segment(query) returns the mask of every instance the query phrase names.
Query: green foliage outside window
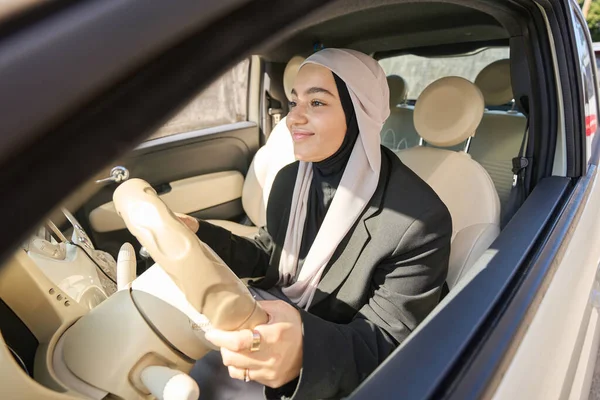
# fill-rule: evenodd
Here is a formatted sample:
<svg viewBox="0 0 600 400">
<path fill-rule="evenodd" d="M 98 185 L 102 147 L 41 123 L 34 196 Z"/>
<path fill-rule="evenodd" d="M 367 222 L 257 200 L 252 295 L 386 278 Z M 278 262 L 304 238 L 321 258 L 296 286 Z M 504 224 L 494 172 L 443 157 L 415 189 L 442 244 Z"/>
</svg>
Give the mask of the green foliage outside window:
<svg viewBox="0 0 600 400">
<path fill-rule="evenodd" d="M 593 42 L 600 42 L 600 0 L 592 0 L 590 6 L 588 14 L 586 18 L 588 26 L 590 30 Z M 583 6 L 584 0 L 579 0 L 580 6 Z"/>
</svg>

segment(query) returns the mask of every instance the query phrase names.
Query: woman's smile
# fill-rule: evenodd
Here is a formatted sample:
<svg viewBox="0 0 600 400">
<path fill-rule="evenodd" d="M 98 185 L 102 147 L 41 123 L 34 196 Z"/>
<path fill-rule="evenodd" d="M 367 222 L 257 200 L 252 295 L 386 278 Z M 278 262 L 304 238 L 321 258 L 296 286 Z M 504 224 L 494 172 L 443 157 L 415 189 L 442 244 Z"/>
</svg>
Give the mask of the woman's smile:
<svg viewBox="0 0 600 400">
<path fill-rule="evenodd" d="M 292 129 L 292 137 L 294 142 L 300 142 L 305 140 L 315 135 L 314 134 L 314 133 L 309 131 L 298 129 Z"/>
</svg>

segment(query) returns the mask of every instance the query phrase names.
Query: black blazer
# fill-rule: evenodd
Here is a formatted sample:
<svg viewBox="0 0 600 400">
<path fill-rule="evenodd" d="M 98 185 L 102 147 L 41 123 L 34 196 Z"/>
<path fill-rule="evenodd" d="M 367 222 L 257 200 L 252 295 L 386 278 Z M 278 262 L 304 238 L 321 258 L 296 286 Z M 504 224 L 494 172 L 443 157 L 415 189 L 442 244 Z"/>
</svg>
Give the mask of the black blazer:
<svg viewBox="0 0 600 400">
<path fill-rule="evenodd" d="M 300 310 L 303 323 L 303 367 L 298 379 L 279 389 L 266 389 L 266 397 L 305 399 L 338 398 L 349 394 L 406 338 L 437 304 L 447 274 L 452 228 L 451 217 L 446 207 L 431 188 L 397 158 L 391 151 L 382 146 L 382 163 L 379 183 L 371 200 L 356 223 L 336 250 L 323 275 L 308 312 Z M 283 168 L 276 177 L 269 198 L 267 210 L 267 223 L 254 240 L 238 237 L 224 229 L 202 221 L 198 233 L 199 238 L 213 248 L 239 277 L 260 278 L 250 283 L 255 286 L 267 289 L 275 285 L 278 279 L 278 265 L 289 219 L 292 196 L 299 163 L 295 162 Z"/>
</svg>

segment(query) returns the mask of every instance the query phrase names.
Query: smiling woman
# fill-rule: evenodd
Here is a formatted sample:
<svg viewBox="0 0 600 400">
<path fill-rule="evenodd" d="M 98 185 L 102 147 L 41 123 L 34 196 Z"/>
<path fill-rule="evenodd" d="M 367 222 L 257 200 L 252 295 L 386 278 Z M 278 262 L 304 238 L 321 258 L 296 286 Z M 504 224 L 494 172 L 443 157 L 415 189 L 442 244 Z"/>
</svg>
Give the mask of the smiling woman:
<svg viewBox="0 0 600 400">
<path fill-rule="evenodd" d="M 590 62 L 591 42 L 576 4 L 548 0 L 541 7 L 529 0 L 453 0 L 436 2 L 404 0 L 348 0 L 323 6 L 328 0 L 269 0 L 267 14 L 264 1 L 224 0 L 181 0 L 173 4 L 158 0 L 47 1 L 0 27 L 1 157 L 4 262 L 0 274 L 0 398 L 53 399 L 166 397 L 165 388 L 197 398 L 197 378 L 203 400 L 222 397 L 252 398 L 449 399 L 479 398 L 544 400 L 564 397 L 583 398 L 600 331 L 595 305 L 588 304 L 600 256 L 600 200 L 597 149 L 591 116 L 598 115 L 596 67 Z M 187 213 L 187 228 L 169 214 L 170 235 L 152 239 L 174 258 L 167 261 L 119 217 L 118 193 L 144 179 L 143 194 L 156 193 L 169 210 Z M 65 196 L 83 200 L 71 210 L 81 224 L 68 247 L 35 238 L 12 256 L 16 243 Z M 127 286 L 136 261 L 138 275 L 130 286 L 87 308 L 72 288 L 78 281 L 61 279 L 70 265 L 76 277 L 88 271 L 100 276 L 111 253 L 117 263 L 117 282 Z M 233 94 L 231 82 L 200 92 L 243 57 L 250 56 L 246 101 Z M 205 240 L 226 262 L 208 267 L 201 262 L 181 263 L 182 240 L 195 245 Z M 222 316 L 247 310 L 222 300 L 229 292 L 222 272 L 244 296 L 247 309 L 261 318 L 233 318 L 222 325 Z M 167 125 L 173 134 L 137 145 L 189 101 L 195 102 Z M 93 197 L 69 193 L 103 165 L 107 170 L 89 183 Z M 400 135 L 387 135 L 394 149 L 379 147 L 388 127 Z M 225 123 L 240 122 L 198 130 L 204 122 Z M 287 85 L 288 70 L 295 76 L 303 63 L 297 82 Z M 388 98 L 384 80 L 397 81 Z M 499 216 L 506 211 L 508 223 L 501 229 Z M 169 270 L 181 272 L 182 279 L 169 278 Z M 295 90 L 290 110 L 283 101 Z M 234 119 L 215 121 L 232 110 Z"/>
<path fill-rule="evenodd" d="M 244 398 L 263 398 L 263 387 L 268 398 L 338 398 L 350 394 L 410 333 L 438 303 L 447 273 L 452 223 L 447 209 L 430 187 L 406 167 L 388 150 L 379 145 L 379 132 L 389 113 L 388 88 L 385 74 L 377 62 L 369 56 L 352 50 L 326 49 L 312 55 L 301 66 L 293 88 L 287 127 L 294 140 L 294 152 L 299 160 L 281 169 L 275 178 L 267 206 L 267 222 L 255 239 L 244 238 L 204 221 L 186 226 L 196 229 L 199 239 L 209 245 L 240 278 L 249 278 L 255 297 L 263 299 L 282 299 L 260 303 L 270 316 L 269 323 L 236 332 L 211 331 L 207 338 L 221 349 L 221 357 L 214 353 L 197 362 L 195 377 L 203 390 L 203 399 Z M 413 196 L 396 196 L 408 190 Z M 249 343 L 256 335 L 259 346 Z"/>
</svg>

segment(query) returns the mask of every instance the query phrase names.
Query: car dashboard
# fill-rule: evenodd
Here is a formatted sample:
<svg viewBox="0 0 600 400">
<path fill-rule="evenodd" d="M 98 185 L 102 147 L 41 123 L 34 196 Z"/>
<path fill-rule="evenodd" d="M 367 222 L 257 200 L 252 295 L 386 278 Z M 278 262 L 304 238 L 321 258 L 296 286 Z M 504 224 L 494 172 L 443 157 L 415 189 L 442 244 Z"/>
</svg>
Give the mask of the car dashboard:
<svg viewBox="0 0 600 400">
<path fill-rule="evenodd" d="M 49 387 L 56 387 L 63 377 L 56 376 L 57 370 L 51 371 L 48 367 L 51 363 L 43 359 L 51 356 L 47 349 L 55 347 L 37 338 L 45 338 L 49 340 L 62 330 L 66 329 L 71 323 L 104 301 L 117 290 L 116 279 L 116 262 L 111 254 L 95 249 L 88 235 L 75 218 L 68 210 L 62 210 L 67 222 L 62 232 L 50 219 L 40 226 L 30 238 L 25 241 L 0 271 L 0 331 L 13 358 L 30 377 L 36 376 L 36 380 Z"/>
</svg>

